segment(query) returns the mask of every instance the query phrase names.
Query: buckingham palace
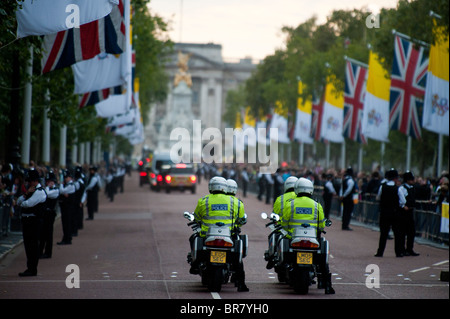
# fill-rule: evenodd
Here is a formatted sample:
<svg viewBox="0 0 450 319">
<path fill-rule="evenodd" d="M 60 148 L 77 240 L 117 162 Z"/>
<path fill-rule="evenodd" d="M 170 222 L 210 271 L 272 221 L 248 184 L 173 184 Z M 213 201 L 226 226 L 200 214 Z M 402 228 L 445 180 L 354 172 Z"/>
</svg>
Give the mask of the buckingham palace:
<svg viewBox="0 0 450 319">
<path fill-rule="evenodd" d="M 222 56 L 222 45 L 210 43 L 205 44 L 189 43 L 175 43 L 173 51 L 169 57 L 166 66 L 166 71 L 169 76 L 167 101 L 160 103 L 152 104 L 145 130 L 145 146 L 154 150 L 158 148 L 158 141 L 163 133 L 164 120 L 169 118 L 169 112 L 177 114 L 177 110 L 173 109 L 175 95 L 174 90 L 179 82 L 177 75 L 180 71 L 180 55 L 184 56 L 186 72 L 189 77 L 188 84 L 190 90 L 192 119 L 201 120 L 202 128 L 212 127 L 218 128 L 223 132 L 225 125 L 222 120 L 224 112 L 227 93 L 231 90 L 235 90 L 249 78 L 257 65 L 251 58 L 244 58 L 234 61 L 225 60 Z"/>
</svg>

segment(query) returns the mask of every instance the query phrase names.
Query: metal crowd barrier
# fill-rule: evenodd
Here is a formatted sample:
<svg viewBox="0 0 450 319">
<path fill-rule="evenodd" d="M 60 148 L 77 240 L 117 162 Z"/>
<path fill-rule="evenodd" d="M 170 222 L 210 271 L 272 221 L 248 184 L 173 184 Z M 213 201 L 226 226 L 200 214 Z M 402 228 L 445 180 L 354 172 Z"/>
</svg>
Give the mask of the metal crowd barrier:
<svg viewBox="0 0 450 319">
<path fill-rule="evenodd" d="M 414 217 L 416 229 L 416 237 L 420 237 L 440 244 L 449 244 L 449 233 L 440 233 L 441 217 L 440 209 L 435 203 L 428 201 L 416 201 L 417 206 L 414 212 Z M 352 219 L 364 224 L 378 227 L 379 223 L 379 204 L 375 199 L 375 195 L 367 195 L 363 200 L 359 200 L 354 209 Z M 333 198 L 331 208 L 330 214 L 337 218 L 342 217 L 341 204 L 338 198 Z M 323 200 L 322 196 L 323 190 L 323 186 L 316 186 L 312 197 L 323 205 Z M 258 194 L 259 188 L 257 182 L 250 182 L 248 185 L 248 192 L 255 194 Z M 265 200 L 266 194 L 264 191 L 262 198 Z M 273 203 L 273 198 L 270 202 Z"/>
</svg>

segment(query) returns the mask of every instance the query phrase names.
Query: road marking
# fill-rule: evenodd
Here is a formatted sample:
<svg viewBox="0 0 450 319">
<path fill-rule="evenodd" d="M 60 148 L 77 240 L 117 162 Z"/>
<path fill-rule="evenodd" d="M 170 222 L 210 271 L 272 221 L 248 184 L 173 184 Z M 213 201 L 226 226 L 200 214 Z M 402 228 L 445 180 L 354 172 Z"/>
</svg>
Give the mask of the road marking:
<svg viewBox="0 0 450 319">
<path fill-rule="evenodd" d="M 441 265 L 449 262 L 449 260 L 444 260 L 446 261 L 443 261 L 433 264 L 433 266 L 440 266 Z"/>
<path fill-rule="evenodd" d="M 214 300 L 215 299 L 221 299 L 220 295 L 216 292 L 211 292 L 211 294 Z"/>
<path fill-rule="evenodd" d="M 429 267 L 424 267 L 416 269 L 409 271 L 412 273 L 418 272 L 424 270 L 431 268 Z"/>
</svg>

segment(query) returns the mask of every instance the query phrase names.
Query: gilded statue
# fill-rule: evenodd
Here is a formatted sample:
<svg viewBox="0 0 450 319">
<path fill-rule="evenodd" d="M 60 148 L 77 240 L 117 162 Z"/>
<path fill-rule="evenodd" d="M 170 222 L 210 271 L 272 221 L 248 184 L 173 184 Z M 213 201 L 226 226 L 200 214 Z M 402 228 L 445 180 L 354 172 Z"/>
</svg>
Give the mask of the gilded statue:
<svg viewBox="0 0 450 319">
<path fill-rule="evenodd" d="M 175 76 L 174 82 L 175 88 L 182 81 L 186 82 L 186 83 L 190 88 L 192 85 L 192 81 L 191 76 L 188 72 L 188 62 L 192 54 L 191 53 L 185 54 L 180 51 L 178 53 L 178 61 L 177 66 L 179 67 L 178 72 Z"/>
</svg>

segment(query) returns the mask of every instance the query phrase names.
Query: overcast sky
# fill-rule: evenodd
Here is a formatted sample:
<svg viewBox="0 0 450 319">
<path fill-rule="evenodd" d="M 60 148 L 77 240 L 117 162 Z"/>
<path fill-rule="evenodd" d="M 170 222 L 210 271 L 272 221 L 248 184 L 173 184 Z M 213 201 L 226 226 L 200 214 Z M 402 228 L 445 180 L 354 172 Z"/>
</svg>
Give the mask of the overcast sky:
<svg viewBox="0 0 450 319">
<path fill-rule="evenodd" d="M 150 9 L 170 22 L 171 29 L 169 36 L 175 42 L 204 43 L 213 43 L 222 45 L 222 54 L 225 59 L 237 59 L 247 57 L 251 57 L 258 60 L 273 53 L 278 48 L 284 48 L 284 39 L 281 29 L 284 25 L 295 27 L 315 15 L 317 16 L 319 23 L 324 23 L 328 15 L 335 9 L 349 9 L 366 7 L 373 11 L 383 8 L 391 8 L 396 6 L 398 0 L 151 0 Z"/>
</svg>

